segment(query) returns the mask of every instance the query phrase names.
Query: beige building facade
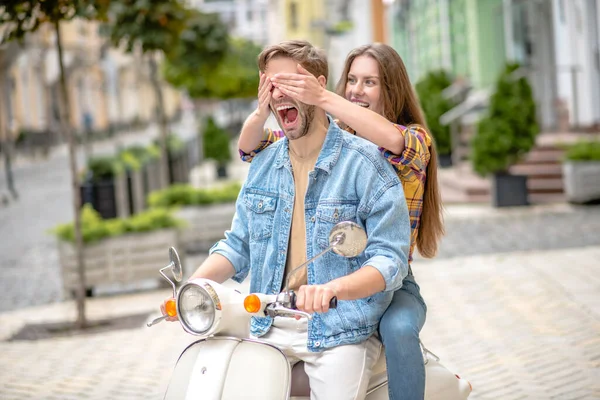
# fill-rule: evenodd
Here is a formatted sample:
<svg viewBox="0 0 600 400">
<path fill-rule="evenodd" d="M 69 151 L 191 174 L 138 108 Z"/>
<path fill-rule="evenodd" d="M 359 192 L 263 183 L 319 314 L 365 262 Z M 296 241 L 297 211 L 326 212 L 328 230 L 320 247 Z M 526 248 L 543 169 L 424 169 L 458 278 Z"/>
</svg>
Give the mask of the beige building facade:
<svg viewBox="0 0 600 400">
<path fill-rule="evenodd" d="M 94 132 L 103 132 L 153 120 L 156 114 L 156 102 L 149 79 L 147 57 L 140 54 L 128 54 L 111 46 L 98 33 L 98 23 L 81 20 L 74 20 L 61 26 L 61 33 L 63 48 L 63 60 L 66 73 L 69 96 L 70 122 L 77 132 L 82 132 L 88 127 Z M 3 117 L 4 131 L 16 137 L 21 132 L 58 132 L 60 71 L 56 46 L 56 36 L 50 25 L 46 25 L 26 38 L 25 46 L 18 46 L 17 50 L 2 58 L 8 47 L 0 48 L 0 82 Z M 180 107 L 180 93 L 164 83 L 163 88 L 167 116 L 173 116 Z"/>
</svg>

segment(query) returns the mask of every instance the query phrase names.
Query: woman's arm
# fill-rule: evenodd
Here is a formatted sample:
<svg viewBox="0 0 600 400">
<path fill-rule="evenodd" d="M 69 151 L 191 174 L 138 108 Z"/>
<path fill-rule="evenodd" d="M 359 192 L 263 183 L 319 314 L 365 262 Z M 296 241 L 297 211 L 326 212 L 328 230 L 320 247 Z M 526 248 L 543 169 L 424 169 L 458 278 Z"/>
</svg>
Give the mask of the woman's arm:
<svg viewBox="0 0 600 400">
<path fill-rule="evenodd" d="M 264 137 L 264 126 L 267 121 L 270 114 L 269 104 L 271 99 L 272 82 L 261 72 L 260 77 L 258 95 L 258 107 L 246 120 L 243 125 L 238 142 L 238 147 L 242 153 L 250 153 L 258 148 Z"/>
<path fill-rule="evenodd" d="M 334 115 L 354 130 L 358 136 L 365 138 L 380 147 L 387 149 L 395 154 L 401 154 L 404 149 L 405 139 L 389 120 L 377 113 L 364 107 L 359 106 L 332 92 L 325 90 L 319 106 L 329 113 Z"/>
</svg>

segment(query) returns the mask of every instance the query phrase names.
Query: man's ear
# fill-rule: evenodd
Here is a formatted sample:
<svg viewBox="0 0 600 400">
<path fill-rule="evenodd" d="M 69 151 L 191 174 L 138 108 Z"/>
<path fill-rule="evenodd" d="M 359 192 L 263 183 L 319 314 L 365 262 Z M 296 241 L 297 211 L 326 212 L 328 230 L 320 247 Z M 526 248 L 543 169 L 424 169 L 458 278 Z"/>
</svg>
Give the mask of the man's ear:
<svg viewBox="0 0 600 400">
<path fill-rule="evenodd" d="M 324 88 L 326 87 L 327 83 L 327 78 L 325 76 L 321 75 L 317 78 L 317 79 L 320 85 Z"/>
</svg>

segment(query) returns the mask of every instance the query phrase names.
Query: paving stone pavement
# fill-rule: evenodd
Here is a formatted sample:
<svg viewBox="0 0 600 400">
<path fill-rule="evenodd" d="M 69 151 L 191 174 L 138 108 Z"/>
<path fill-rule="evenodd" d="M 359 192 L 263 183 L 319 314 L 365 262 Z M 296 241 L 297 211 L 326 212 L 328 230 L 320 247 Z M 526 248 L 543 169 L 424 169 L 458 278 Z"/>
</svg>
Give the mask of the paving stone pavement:
<svg viewBox="0 0 600 400">
<path fill-rule="evenodd" d="M 463 376 L 470 380 L 474 388 L 471 399 L 600 399 L 600 280 L 600 246 L 575 249 L 483 255 L 419 263 L 414 269 L 428 307 L 428 319 L 422 334 L 424 343 Z"/>
<path fill-rule="evenodd" d="M 578 206 L 566 204 L 543 205 L 531 207 L 502 209 L 467 204 L 449 206 L 446 219 L 446 234 L 443 238 L 437 258 L 456 257 L 468 255 L 499 253 L 530 250 L 548 250 L 580 247 L 600 244 L 600 206 Z"/>
<path fill-rule="evenodd" d="M 427 322 L 421 336 L 427 347 L 442 358 L 441 362 L 473 383 L 472 400 L 505 399 L 600 399 L 600 245 L 581 248 L 470 256 L 415 262 L 414 269 L 428 307 Z M 0 399 L 160 399 L 166 388 L 175 362 L 179 354 L 194 338 L 184 333 L 178 324 L 163 323 L 151 328 L 141 328 L 93 335 L 25 342 L 4 342 L 26 322 L 58 321 L 74 317 L 74 307 L 71 301 L 0 313 Z M 156 305 L 170 293 L 167 289 L 149 292 L 90 299 L 87 314 L 93 319 L 157 310 Z"/>
</svg>

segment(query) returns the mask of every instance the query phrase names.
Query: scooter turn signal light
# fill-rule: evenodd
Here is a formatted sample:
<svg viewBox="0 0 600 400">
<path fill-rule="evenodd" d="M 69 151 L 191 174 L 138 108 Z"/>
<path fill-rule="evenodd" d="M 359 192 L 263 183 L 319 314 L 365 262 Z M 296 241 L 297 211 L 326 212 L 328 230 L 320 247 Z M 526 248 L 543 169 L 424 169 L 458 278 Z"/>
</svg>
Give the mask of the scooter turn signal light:
<svg viewBox="0 0 600 400">
<path fill-rule="evenodd" d="M 249 313 L 254 313 L 258 312 L 261 308 L 261 302 L 260 298 L 256 295 L 252 294 L 245 297 L 244 302 L 244 306 L 245 310 Z"/>
<path fill-rule="evenodd" d="M 175 299 L 171 298 L 172 299 L 167 300 L 165 306 L 165 310 L 168 316 L 173 317 L 177 316 L 176 303 Z"/>
</svg>

